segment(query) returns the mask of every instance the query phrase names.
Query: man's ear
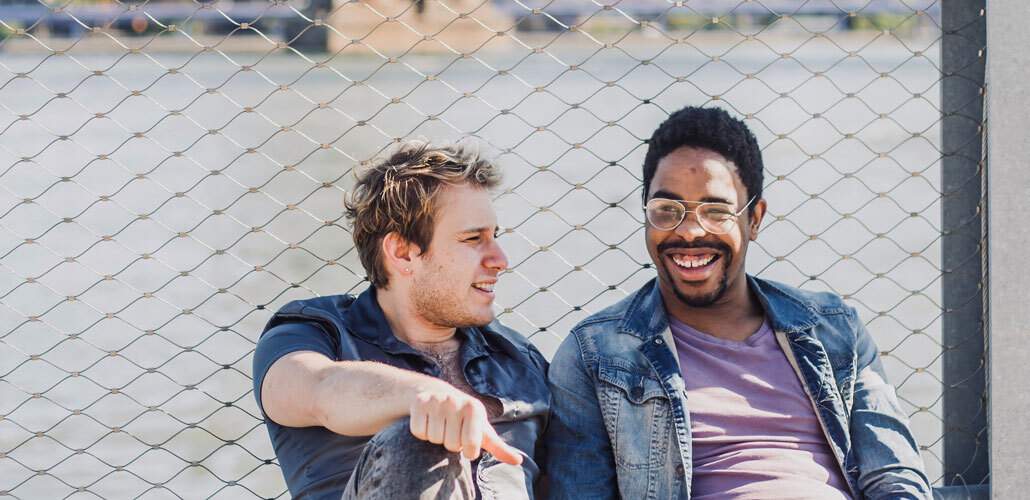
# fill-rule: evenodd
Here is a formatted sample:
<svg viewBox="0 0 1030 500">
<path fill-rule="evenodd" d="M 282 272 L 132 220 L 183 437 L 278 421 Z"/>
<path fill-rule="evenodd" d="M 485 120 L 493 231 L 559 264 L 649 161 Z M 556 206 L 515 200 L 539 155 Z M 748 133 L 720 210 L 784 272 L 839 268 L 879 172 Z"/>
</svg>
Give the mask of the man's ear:
<svg viewBox="0 0 1030 500">
<path fill-rule="evenodd" d="M 767 208 L 767 204 L 763 197 L 754 202 L 752 213 L 749 214 L 749 238 L 752 242 L 756 240 Z"/>
<path fill-rule="evenodd" d="M 411 274 L 414 262 L 421 253 L 420 247 L 410 242 L 404 238 L 397 232 L 391 232 L 382 238 L 381 245 L 382 260 L 388 272 L 395 272 L 402 275 L 407 275 Z"/>
</svg>

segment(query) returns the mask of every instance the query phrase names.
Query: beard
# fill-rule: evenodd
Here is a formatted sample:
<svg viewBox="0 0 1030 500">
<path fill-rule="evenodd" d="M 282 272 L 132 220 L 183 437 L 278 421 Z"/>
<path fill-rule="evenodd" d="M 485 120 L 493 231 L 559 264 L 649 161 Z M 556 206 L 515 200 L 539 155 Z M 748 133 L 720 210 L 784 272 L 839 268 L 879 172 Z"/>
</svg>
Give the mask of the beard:
<svg viewBox="0 0 1030 500">
<path fill-rule="evenodd" d="M 494 318 L 493 310 L 488 307 L 488 313 L 477 313 L 466 303 L 462 301 L 462 294 L 440 287 L 440 284 L 449 282 L 445 276 L 435 274 L 431 276 L 424 276 L 415 280 L 411 293 L 411 300 L 416 314 L 431 324 L 443 327 L 455 328 L 481 327 L 490 323 Z"/>
<path fill-rule="evenodd" d="M 673 275 L 673 271 L 668 268 L 669 264 L 663 259 L 659 260 L 661 268 L 670 287 L 678 299 L 688 306 L 697 308 L 710 306 L 722 298 L 728 287 L 729 270 L 728 269 L 732 252 L 728 245 L 721 242 L 712 242 L 700 241 L 691 243 L 683 242 L 673 242 L 660 244 L 657 248 L 659 256 L 663 255 L 666 250 L 674 248 L 709 248 L 719 251 L 719 260 L 717 264 L 721 270 L 715 289 L 706 293 L 690 294 L 686 293 L 676 281 Z"/>
<path fill-rule="evenodd" d="M 722 298 L 728 287 L 728 274 L 723 265 L 723 271 L 721 276 L 715 289 L 707 293 L 688 295 L 681 289 L 679 285 L 672 281 L 669 271 L 666 269 L 666 273 L 672 286 L 673 291 L 677 298 L 688 306 L 697 308 L 710 306 Z"/>
</svg>

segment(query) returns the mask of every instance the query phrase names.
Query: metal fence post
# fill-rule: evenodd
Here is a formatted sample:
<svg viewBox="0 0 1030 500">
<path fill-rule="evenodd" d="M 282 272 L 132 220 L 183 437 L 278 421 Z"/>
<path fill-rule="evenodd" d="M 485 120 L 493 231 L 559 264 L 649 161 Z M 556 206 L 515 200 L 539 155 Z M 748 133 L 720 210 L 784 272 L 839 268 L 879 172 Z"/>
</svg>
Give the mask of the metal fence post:
<svg viewBox="0 0 1030 500">
<path fill-rule="evenodd" d="M 941 91 L 942 125 L 942 240 L 943 335 L 944 485 L 984 484 L 989 477 L 985 346 L 983 241 L 984 192 L 983 187 L 983 119 L 986 34 L 985 1 L 945 0 L 942 4 Z"/>
</svg>

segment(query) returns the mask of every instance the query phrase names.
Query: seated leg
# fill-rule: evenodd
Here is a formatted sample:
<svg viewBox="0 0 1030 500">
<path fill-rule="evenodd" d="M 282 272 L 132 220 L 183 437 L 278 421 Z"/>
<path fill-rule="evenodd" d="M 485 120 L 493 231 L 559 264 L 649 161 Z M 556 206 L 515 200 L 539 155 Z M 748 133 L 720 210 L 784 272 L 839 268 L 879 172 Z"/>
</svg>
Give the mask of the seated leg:
<svg viewBox="0 0 1030 500">
<path fill-rule="evenodd" d="M 450 452 L 442 446 L 417 439 L 410 433 L 409 422 L 405 417 L 383 429 L 372 438 L 363 450 L 343 496 L 343 500 L 362 499 L 374 499 L 463 500 L 476 498 L 470 462 L 459 454 Z"/>
</svg>

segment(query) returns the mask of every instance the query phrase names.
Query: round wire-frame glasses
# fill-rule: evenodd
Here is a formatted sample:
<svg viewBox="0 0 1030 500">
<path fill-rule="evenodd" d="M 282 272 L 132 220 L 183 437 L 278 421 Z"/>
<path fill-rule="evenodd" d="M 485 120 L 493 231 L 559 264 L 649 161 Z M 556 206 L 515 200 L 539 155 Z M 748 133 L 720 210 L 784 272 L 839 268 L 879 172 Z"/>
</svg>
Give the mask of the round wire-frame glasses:
<svg viewBox="0 0 1030 500">
<path fill-rule="evenodd" d="M 713 234 L 726 234 L 731 230 L 738 217 L 759 197 L 755 194 L 740 210 L 734 211 L 732 205 L 716 202 L 700 202 L 685 200 L 678 200 L 663 198 L 653 198 L 647 202 L 644 208 L 646 219 L 654 228 L 664 231 L 674 230 L 685 220 L 687 213 L 693 213 L 697 222 L 702 229 Z M 687 204 L 695 205 L 693 209 L 688 209 Z"/>
</svg>

